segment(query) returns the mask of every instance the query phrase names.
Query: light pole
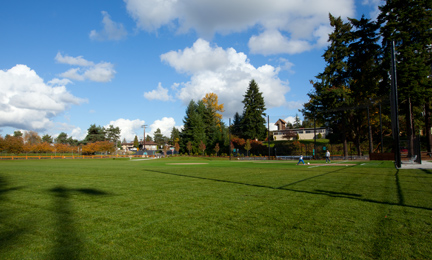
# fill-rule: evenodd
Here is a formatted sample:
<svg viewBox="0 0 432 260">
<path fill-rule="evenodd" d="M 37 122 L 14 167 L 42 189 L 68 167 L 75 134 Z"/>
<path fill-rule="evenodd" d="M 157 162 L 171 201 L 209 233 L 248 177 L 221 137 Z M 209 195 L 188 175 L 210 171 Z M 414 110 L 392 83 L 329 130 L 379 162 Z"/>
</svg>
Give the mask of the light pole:
<svg viewBox="0 0 432 260">
<path fill-rule="evenodd" d="M 143 125 L 140 127 L 144 129 L 144 134 L 143 138 L 144 136 L 143 143 L 143 153 L 147 152 L 146 151 L 146 142 L 145 138 L 146 140 L 145 134 L 145 130 L 147 126 L 148 125 Z"/>
</svg>

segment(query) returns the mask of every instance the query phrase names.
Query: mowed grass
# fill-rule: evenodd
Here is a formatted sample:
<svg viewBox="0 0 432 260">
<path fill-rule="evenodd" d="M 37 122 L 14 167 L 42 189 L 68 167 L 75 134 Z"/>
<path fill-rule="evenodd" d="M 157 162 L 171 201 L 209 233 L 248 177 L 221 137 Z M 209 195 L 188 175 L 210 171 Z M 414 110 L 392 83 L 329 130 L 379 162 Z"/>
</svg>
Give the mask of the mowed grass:
<svg viewBox="0 0 432 260">
<path fill-rule="evenodd" d="M 295 162 L 237 161 L 182 158 L 155 160 L 37 160 L 0 162 L 0 259 L 432 259 L 432 172 L 424 170 L 396 170 L 391 162 L 362 162 L 355 165 L 331 166 L 296 166 Z"/>
</svg>

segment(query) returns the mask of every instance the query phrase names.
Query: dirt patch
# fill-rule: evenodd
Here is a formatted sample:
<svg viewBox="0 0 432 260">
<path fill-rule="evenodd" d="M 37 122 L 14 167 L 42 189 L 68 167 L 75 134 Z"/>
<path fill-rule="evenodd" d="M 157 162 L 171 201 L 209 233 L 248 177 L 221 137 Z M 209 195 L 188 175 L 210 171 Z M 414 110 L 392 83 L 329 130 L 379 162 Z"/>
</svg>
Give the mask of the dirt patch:
<svg viewBox="0 0 432 260">
<path fill-rule="evenodd" d="M 168 163 L 165 165 L 204 165 L 209 163 Z"/>
</svg>

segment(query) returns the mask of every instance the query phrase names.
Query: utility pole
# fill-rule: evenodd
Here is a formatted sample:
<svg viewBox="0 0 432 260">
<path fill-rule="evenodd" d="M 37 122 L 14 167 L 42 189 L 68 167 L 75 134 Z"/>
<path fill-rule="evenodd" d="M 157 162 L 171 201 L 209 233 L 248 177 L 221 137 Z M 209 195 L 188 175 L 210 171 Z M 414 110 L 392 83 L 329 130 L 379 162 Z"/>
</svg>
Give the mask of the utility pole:
<svg viewBox="0 0 432 260">
<path fill-rule="evenodd" d="M 398 104 L 397 81 L 396 63 L 395 50 L 395 43 L 396 42 L 392 41 L 391 56 L 391 93 L 391 102 L 392 130 L 394 141 L 395 164 L 396 168 L 401 168 L 401 159 L 400 148 L 399 144 L 400 142 L 399 129 L 398 108 Z"/>
<path fill-rule="evenodd" d="M 148 125 L 143 125 L 140 127 L 144 129 L 144 133 L 143 146 L 143 150 L 145 154 L 146 151 L 146 143 L 145 130 L 147 126 Z"/>
<path fill-rule="evenodd" d="M 271 152 L 270 147 L 270 135 L 269 122 L 270 124 L 269 119 L 269 114 L 268 116 L 268 120 L 267 118 L 268 124 L 268 159 L 269 161 L 271 157 L 270 156 L 270 150 Z M 275 153 L 276 155 L 276 152 Z M 276 157 L 275 158 L 276 160 Z"/>
</svg>

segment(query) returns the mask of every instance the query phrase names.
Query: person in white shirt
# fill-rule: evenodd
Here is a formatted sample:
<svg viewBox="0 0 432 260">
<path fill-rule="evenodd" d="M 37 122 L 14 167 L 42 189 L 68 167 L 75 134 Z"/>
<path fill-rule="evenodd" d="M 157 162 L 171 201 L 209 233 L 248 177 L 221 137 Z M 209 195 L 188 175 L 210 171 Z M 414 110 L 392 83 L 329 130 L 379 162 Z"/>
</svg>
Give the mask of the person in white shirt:
<svg viewBox="0 0 432 260">
<path fill-rule="evenodd" d="M 303 159 L 303 155 L 300 155 L 299 159 L 299 163 L 298 161 L 297 165 L 301 162 L 302 162 L 304 166 L 305 163 Z"/>
<path fill-rule="evenodd" d="M 330 153 L 328 149 L 326 152 L 325 158 L 326 156 L 326 164 L 327 162 L 330 163 Z"/>
</svg>

